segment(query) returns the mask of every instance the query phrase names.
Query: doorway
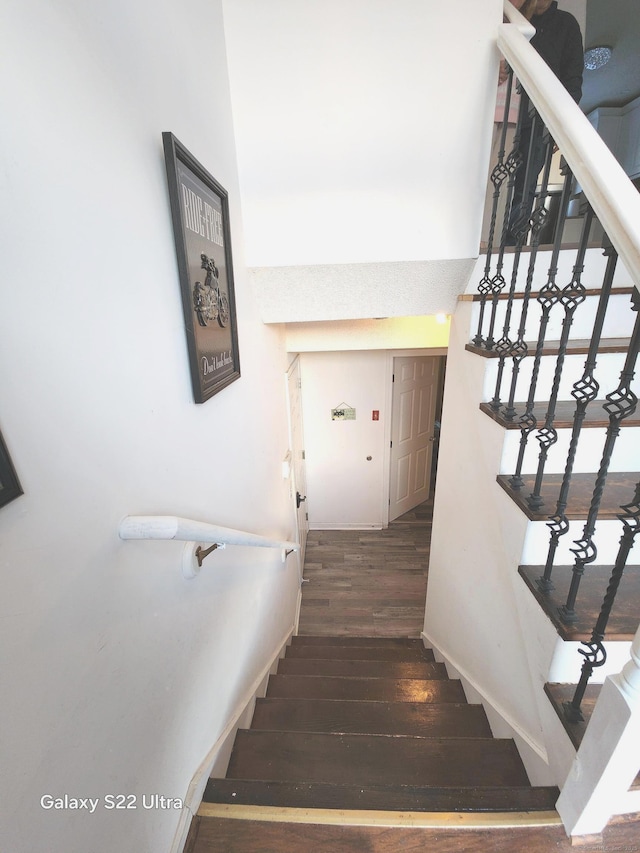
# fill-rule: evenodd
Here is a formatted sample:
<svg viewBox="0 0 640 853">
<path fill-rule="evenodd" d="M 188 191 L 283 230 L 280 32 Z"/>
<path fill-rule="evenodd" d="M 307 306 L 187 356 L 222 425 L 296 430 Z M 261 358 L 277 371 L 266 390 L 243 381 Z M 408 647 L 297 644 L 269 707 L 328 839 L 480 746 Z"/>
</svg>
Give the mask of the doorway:
<svg viewBox="0 0 640 853">
<path fill-rule="evenodd" d="M 429 499 L 433 492 L 437 459 L 445 361 L 445 356 L 402 356 L 393 358 L 393 383 L 392 388 L 389 499 L 389 523 Z"/>
</svg>

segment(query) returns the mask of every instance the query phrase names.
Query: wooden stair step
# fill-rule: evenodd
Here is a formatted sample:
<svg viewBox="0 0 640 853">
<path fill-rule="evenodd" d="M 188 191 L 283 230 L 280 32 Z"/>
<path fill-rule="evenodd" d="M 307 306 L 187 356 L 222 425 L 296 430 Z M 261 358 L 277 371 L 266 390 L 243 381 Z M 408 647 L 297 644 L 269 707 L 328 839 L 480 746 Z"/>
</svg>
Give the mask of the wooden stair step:
<svg viewBox="0 0 640 853">
<path fill-rule="evenodd" d="M 515 414 L 512 420 L 507 420 L 504 415 L 504 407 L 497 411 L 493 410 L 488 402 L 482 402 L 479 407 L 483 412 L 506 429 L 515 430 L 520 428 L 519 418 L 526 410 L 527 403 L 523 402 L 514 403 Z M 603 408 L 604 400 L 595 400 L 588 407 L 582 424 L 583 428 L 607 428 L 610 422 L 607 413 Z M 576 410 L 576 403 L 574 399 L 569 401 L 558 401 L 556 405 L 554 423 L 555 429 L 571 429 L 573 425 L 574 414 Z M 537 401 L 534 406 L 532 413 L 536 419 L 539 427 L 544 424 L 548 407 L 548 401 Z M 621 427 L 640 427 L 640 409 L 621 422 Z"/>
<path fill-rule="evenodd" d="M 278 674 L 326 676 L 361 677 L 380 677 L 422 679 L 448 679 L 446 668 L 443 663 L 365 660 L 351 660 L 340 659 L 336 660 L 289 658 L 285 657 L 279 661 L 277 670 Z"/>
<path fill-rule="evenodd" d="M 430 787 L 410 785 L 352 785 L 221 779 L 209 779 L 202 802 L 269 806 L 276 807 L 325 809 L 405 810 L 417 812 L 452 812 L 465 811 L 494 812 L 545 811 L 554 809 L 560 791 L 554 787 L 513 786 L 508 788 L 502 787 Z"/>
<path fill-rule="evenodd" d="M 598 350 L 598 354 L 609 353 L 626 353 L 630 343 L 630 338 L 607 338 L 601 340 Z M 575 339 L 569 341 L 566 350 L 566 355 L 585 355 L 589 353 L 590 339 Z M 470 343 L 464 348 L 468 351 L 485 358 L 499 358 L 499 353 L 494 350 L 487 350 L 481 346 Z M 542 356 L 557 356 L 559 352 L 559 341 L 546 341 L 543 347 Z M 527 341 L 528 354 L 526 358 L 532 358 L 535 354 L 537 346 L 537 341 Z"/>
<path fill-rule="evenodd" d="M 347 646 L 337 645 L 292 645 L 286 648 L 285 658 L 326 659 L 379 660 L 414 661 L 434 661 L 434 655 L 432 651 L 424 648 L 421 644 L 413 646 L 367 646 L 351 645 Z"/>
<path fill-rule="evenodd" d="M 323 646 L 332 645 L 342 646 L 389 647 L 415 648 L 417 647 L 424 648 L 421 640 L 415 638 L 361 637 L 337 636 L 328 636 L 294 635 L 291 639 L 291 646 L 304 645 L 319 645 Z"/>
<path fill-rule="evenodd" d="M 450 787 L 525 786 L 529 781 L 513 740 L 477 738 L 425 738 L 406 736 L 364 735 L 238 730 L 226 778 L 320 783 L 359 784 L 364 780 L 371 785 L 388 784 Z"/>
<path fill-rule="evenodd" d="M 322 678 L 303 675 L 276 675 L 269 677 L 266 697 L 354 700 L 374 700 L 396 702 L 464 702 L 465 698 L 463 689 L 459 680 L 371 678 L 351 678 L 336 676 L 329 676 Z"/>
<path fill-rule="evenodd" d="M 450 813 L 427 815 L 421 824 L 409 814 L 404 825 L 392 825 L 384 818 L 377 822 L 345 824 L 347 820 L 342 812 L 342 824 L 323 822 L 310 816 L 306 821 L 284 822 L 279 815 L 271 819 L 240 820 L 231 818 L 206 816 L 208 804 L 204 804 L 192 853 L 295 853 L 309 849 L 322 853 L 434 853 L 547 853 L 575 853 L 576 848 L 567 836 L 557 813 L 470 814 Z M 584 851 L 607 850 L 634 850 L 637 846 L 640 818 L 626 816 L 612 820 L 603 833 L 604 843 L 584 846 Z"/>
<path fill-rule="evenodd" d="M 535 521 L 547 521 L 549 517 L 554 514 L 564 474 L 554 473 L 544 475 L 540 494 L 544 502 L 538 510 L 532 510 L 527 503 L 527 497 L 532 493 L 535 482 L 535 474 L 522 475 L 524 485 L 518 490 L 512 488 L 509 482 L 510 475 L 498 475 L 497 482 L 525 514 L 528 519 Z M 617 519 L 621 506 L 633 500 L 636 484 L 640 479 L 640 472 L 609 472 L 602 496 L 599 518 L 603 520 Z M 565 515 L 570 520 L 583 520 L 587 518 L 597 473 L 574 473 L 571 480 L 571 486 Z"/>
<path fill-rule="evenodd" d="M 449 702 L 443 705 L 405 702 L 397 703 L 377 701 L 351 701 L 307 699 L 257 699 L 251 728 L 257 730 L 270 730 L 353 733 L 453 737 L 493 737 L 483 706 Z"/>
<path fill-rule="evenodd" d="M 523 565 L 517 570 L 543 610 L 552 622 L 558 633 L 564 640 L 576 642 L 590 641 L 592 632 L 600 612 L 610 579 L 612 570 L 612 565 L 589 565 L 582 577 L 576 607 L 577 622 L 569 624 L 563 623 L 558 609 L 566 602 L 573 576 L 573 565 L 562 565 L 554 566 L 551 579 L 555 589 L 544 593 L 540 591 L 537 581 L 544 573 L 544 566 Z M 606 641 L 632 641 L 638 626 L 638 610 L 637 603 L 640 599 L 640 565 L 626 565 L 607 626 Z"/>
</svg>

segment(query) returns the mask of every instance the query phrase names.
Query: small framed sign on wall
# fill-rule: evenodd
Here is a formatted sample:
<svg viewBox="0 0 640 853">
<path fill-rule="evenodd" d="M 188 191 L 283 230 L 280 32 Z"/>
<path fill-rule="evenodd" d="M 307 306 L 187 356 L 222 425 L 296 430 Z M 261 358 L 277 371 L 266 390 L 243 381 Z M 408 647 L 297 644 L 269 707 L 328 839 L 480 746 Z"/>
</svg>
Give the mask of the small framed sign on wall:
<svg viewBox="0 0 640 853">
<path fill-rule="evenodd" d="M 198 403 L 204 402 L 240 377 L 240 370 L 229 218 L 228 193 L 169 131 L 162 134 L 182 298 L 194 399 Z"/>
<path fill-rule="evenodd" d="M 1 433 L 0 434 L 0 507 L 2 507 L 23 494 L 19 480 Z"/>
</svg>

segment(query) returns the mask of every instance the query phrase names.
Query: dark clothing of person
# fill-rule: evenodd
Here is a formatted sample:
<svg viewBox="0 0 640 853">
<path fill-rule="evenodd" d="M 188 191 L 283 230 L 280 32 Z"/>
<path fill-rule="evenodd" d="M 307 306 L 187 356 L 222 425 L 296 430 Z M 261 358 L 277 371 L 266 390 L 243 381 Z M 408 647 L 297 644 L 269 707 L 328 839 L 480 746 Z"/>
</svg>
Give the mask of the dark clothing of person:
<svg viewBox="0 0 640 853">
<path fill-rule="evenodd" d="M 544 14 L 532 16 L 531 23 L 537 30 L 530 43 L 544 60 L 577 103 L 581 100 L 584 60 L 582 38 L 579 24 L 573 15 L 558 8 L 558 4 L 555 0 Z"/>
<path fill-rule="evenodd" d="M 537 30 L 530 43 L 545 61 L 577 103 L 581 99 L 584 62 L 582 37 L 579 25 L 574 16 L 558 8 L 558 4 L 555 0 L 542 15 L 534 15 L 530 21 Z M 543 142 L 543 122 L 538 116 L 533 127 L 529 110 L 530 104 L 528 96 L 523 92 L 521 102 L 521 132 L 519 150 L 522 156 L 522 164 L 516 173 L 509 226 L 508 244 L 515 245 L 517 241 L 517 233 L 526 228 L 533 206 L 538 175 L 545 162 L 545 146 Z M 528 171 L 526 165 L 530 149 L 531 156 Z M 526 190 L 525 179 L 527 171 L 528 175 Z"/>
</svg>

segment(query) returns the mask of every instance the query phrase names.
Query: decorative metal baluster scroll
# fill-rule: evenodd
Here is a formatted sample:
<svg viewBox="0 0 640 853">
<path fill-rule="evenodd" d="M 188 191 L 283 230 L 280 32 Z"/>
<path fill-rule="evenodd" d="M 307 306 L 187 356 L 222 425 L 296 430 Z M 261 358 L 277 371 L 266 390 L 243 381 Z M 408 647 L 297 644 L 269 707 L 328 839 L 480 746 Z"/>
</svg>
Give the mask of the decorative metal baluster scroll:
<svg viewBox="0 0 640 853">
<path fill-rule="evenodd" d="M 602 457 L 592 496 L 591 504 L 581 539 L 575 542 L 576 547 L 571 549 L 575 556 L 572 579 L 566 603 L 559 610 L 562 621 L 570 624 L 577 620 L 575 608 L 579 587 L 586 565 L 594 562 L 597 556 L 597 549 L 593 538 L 611 458 L 620 429 L 622 420 L 634 413 L 638 399 L 631 389 L 631 383 L 634 377 L 636 363 L 640 346 L 640 291 L 634 290 L 632 297 L 632 308 L 637 314 L 627 355 L 618 388 L 606 396 L 603 407 L 609 416 L 609 420 Z"/>
<path fill-rule="evenodd" d="M 553 381 L 544 424 L 539 430 L 536 437 L 540 445 L 538 464 L 533 492 L 527 499 L 529 506 L 533 509 L 538 509 L 543 503 L 541 491 L 545 467 L 550 448 L 557 442 L 557 431 L 554 426 L 555 412 L 570 332 L 576 309 L 584 302 L 586 290 L 581 281 L 588 240 L 592 222 L 593 214 L 590 207 L 584 220 L 580 244 L 570 283 L 562 290 L 559 301 L 565 312 L 559 344 Z M 567 166 L 561 202 L 561 214 L 556 235 L 556 242 L 562 231 L 571 194 L 572 175 Z"/>
<path fill-rule="evenodd" d="M 502 413 L 506 420 L 512 421 L 516 413 L 514 402 L 521 361 L 528 355 L 528 346 L 525 340 L 526 326 L 531 291 L 540 240 L 541 231 L 549 215 L 545 205 L 547 195 L 553 150 L 552 141 L 548 131 L 544 128 L 543 142 L 546 152 L 542 183 L 540 192 L 531 219 L 531 249 L 526 281 L 523 294 L 519 326 L 516 340 L 511 347 L 509 354 L 513 358 L 510 388 L 508 402 Z"/>
<path fill-rule="evenodd" d="M 480 347 L 484 342 L 482 331 L 487 295 L 492 292 L 492 281 L 490 277 L 490 271 L 498 207 L 501 189 L 505 179 L 509 177 L 511 170 L 516 171 L 519 164 L 513 160 L 511 155 L 505 164 L 504 159 L 506 147 L 506 138 L 508 127 L 508 119 L 511 101 L 514 77 L 513 70 L 509 69 L 503 119 L 500 137 L 500 145 L 497 162 L 491 173 L 490 179 L 494 187 L 490 225 L 487 246 L 486 261 L 483 277 L 478 286 L 478 291 L 481 295 L 478 328 L 472 343 Z"/>
<path fill-rule="evenodd" d="M 510 212 L 517 172 L 523 167 L 523 157 L 520 147 L 521 132 L 523 119 L 523 108 L 519 111 L 512 151 L 507 158 L 506 165 L 509 176 L 505 209 L 496 272 L 491 281 L 492 305 L 488 333 L 484 345 L 487 350 L 492 350 L 495 342 L 493 335 L 494 331 L 499 297 L 506 283 L 502 273 L 509 223 Z M 531 150 L 527 160 L 529 164 L 531 157 Z"/>
<path fill-rule="evenodd" d="M 540 367 L 551 310 L 559 301 L 561 292 L 556 283 L 556 278 L 558 270 L 558 261 L 562 243 L 562 235 L 568 201 L 568 192 L 567 187 L 571 181 L 571 175 L 567 174 L 563 191 L 563 199 L 567 195 L 566 202 L 561 207 L 548 275 L 548 280 L 538 295 L 537 299 L 541 306 L 541 317 L 529 390 L 525 411 L 519 418 L 521 434 L 518 456 L 515 471 L 509 481 L 512 488 L 517 489 L 523 487 L 522 472 L 524 458 L 529 436 L 536 427 L 537 421 L 533 413 Z"/>
<path fill-rule="evenodd" d="M 588 405 L 598 397 L 599 385 L 594 375 L 597 362 L 597 354 L 600 343 L 618 258 L 616 250 L 605 235 L 606 246 L 604 253 L 608 259 L 588 352 L 582 376 L 573 386 L 571 394 L 576 401 L 572 431 L 566 465 L 554 516 L 550 518 L 548 525 L 551 531 L 550 543 L 543 575 L 537 582 L 540 589 L 546 593 L 554 588 L 551 579 L 555 557 L 560 538 L 569 531 L 569 523 L 565 514 L 577 448 Z"/>
<path fill-rule="evenodd" d="M 580 707 L 588 683 L 595 668 L 605 664 L 607 656 L 603 643 L 609 618 L 618 592 L 619 587 L 635 538 L 640 531 L 640 481 L 636 485 L 633 501 L 620 507 L 623 511 L 618 517 L 622 522 L 624 528 L 615 562 L 599 616 L 589 642 L 582 643 L 587 650 L 578 650 L 584 657 L 580 679 L 573 697 L 570 703 L 564 703 L 564 712 L 568 720 L 573 723 L 584 720 Z"/>
</svg>

